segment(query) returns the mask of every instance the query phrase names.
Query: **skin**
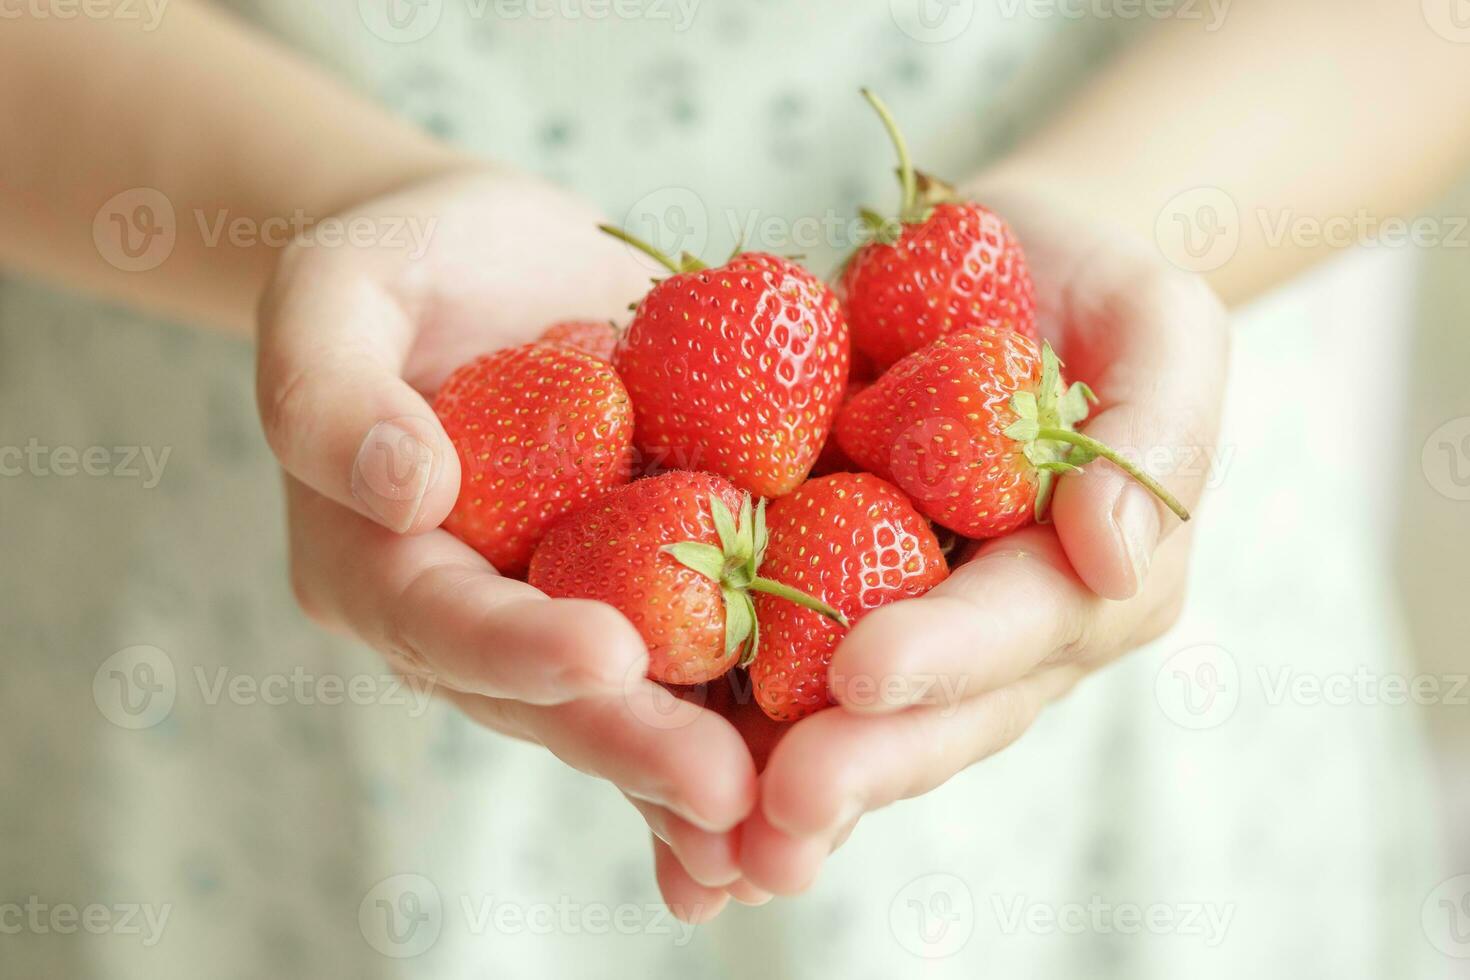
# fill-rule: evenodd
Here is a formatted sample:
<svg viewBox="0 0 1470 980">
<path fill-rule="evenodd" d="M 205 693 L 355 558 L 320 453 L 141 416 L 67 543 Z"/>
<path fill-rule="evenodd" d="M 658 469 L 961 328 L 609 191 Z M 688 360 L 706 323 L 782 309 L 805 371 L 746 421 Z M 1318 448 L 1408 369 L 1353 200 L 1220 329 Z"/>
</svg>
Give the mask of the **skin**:
<svg viewBox="0 0 1470 980">
<path fill-rule="evenodd" d="M 1085 675 L 1169 628 L 1182 602 L 1190 532 L 1103 463 L 1059 482 L 1052 523 L 987 544 L 931 595 L 877 612 L 855 628 L 834 657 L 833 686 L 844 707 L 809 717 L 783 734 L 759 778 L 740 713 L 692 708 L 678 739 L 643 721 L 662 695 L 641 676 L 647 653 L 626 620 L 598 604 L 553 600 L 501 576 L 438 526 L 457 495 L 458 465 L 424 398 L 456 363 L 488 348 L 523 341 L 557 318 L 617 314 L 646 286 L 646 270 L 592 230 L 597 214 L 572 196 L 440 145 L 197 0 L 177 0 L 153 33 L 108 18 L 6 20 L 0 35 L 0 132 L 25 132 L 0 151 L 0 262 L 12 269 L 194 322 L 258 336 L 261 421 L 285 474 L 295 592 L 313 620 L 375 646 L 401 670 L 435 676 L 439 693 L 486 727 L 541 744 L 570 765 L 617 784 L 650 824 L 658 885 L 679 916 L 705 922 L 732 898 L 752 904 L 805 889 L 864 812 L 924 792 L 1015 740 L 1043 708 Z M 1220 296 L 1242 302 L 1325 255 L 1304 243 L 1273 244 L 1248 220 L 1236 256 L 1201 280 L 1170 267 L 1150 241 L 1158 214 L 1179 190 L 1208 185 L 1226 190 L 1242 210 L 1291 208 L 1306 216 L 1410 214 L 1458 172 L 1470 143 L 1470 60 L 1401 0 L 1236 0 L 1221 30 L 1164 22 L 1007 158 L 965 185 L 1015 224 L 1030 254 L 1049 336 L 1075 376 L 1090 380 L 1104 403 L 1086 431 L 1135 451 L 1214 445 L 1227 344 Z M 149 273 L 124 274 L 104 261 L 89 235 L 99 203 L 127 187 L 158 188 L 182 215 L 223 208 L 258 222 L 295 213 L 440 220 L 426 255 L 385 247 L 317 249 L 206 243 L 182 230 L 171 260 Z M 939 678 L 962 695 L 954 705 L 861 695 L 861 679 Z M 1198 503 L 1203 475 L 1154 473 L 1191 508 Z"/>
</svg>

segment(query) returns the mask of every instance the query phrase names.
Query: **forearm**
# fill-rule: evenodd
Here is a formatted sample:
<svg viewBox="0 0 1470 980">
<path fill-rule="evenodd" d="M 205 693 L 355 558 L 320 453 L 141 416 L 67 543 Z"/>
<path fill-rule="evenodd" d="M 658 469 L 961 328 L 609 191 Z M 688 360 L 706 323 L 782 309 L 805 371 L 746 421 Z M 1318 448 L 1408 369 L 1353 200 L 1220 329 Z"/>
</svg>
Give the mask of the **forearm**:
<svg viewBox="0 0 1470 980">
<path fill-rule="evenodd" d="M 1223 265 L 1206 271 L 1214 287 L 1232 303 L 1247 299 L 1340 247 L 1308 235 L 1283 234 L 1283 221 L 1407 217 L 1461 173 L 1470 151 L 1470 46 L 1452 43 L 1430 27 L 1418 3 L 1399 0 L 1234 0 L 1219 30 L 1210 33 L 1199 19 L 1165 22 L 1094 81 L 1065 111 L 972 185 L 976 189 L 1036 186 L 1153 240 L 1161 215 L 1167 224 L 1180 221 L 1170 212 L 1210 198 L 1175 199 L 1194 188 L 1218 188 L 1234 200 L 1240 245 Z"/>
<path fill-rule="evenodd" d="M 457 155 L 204 4 L 177 1 L 167 6 L 156 30 L 145 31 L 135 19 L 24 17 L 0 21 L 0 155 L 0 265 L 177 316 L 243 331 L 252 325 L 256 298 L 269 275 L 282 233 L 365 198 L 418 177 L 464 165 Z M 112 247 L 93 240 L 99 210 L 118 193 L 141 188 L 156 190 L 172 209 L 176 239 L 171 254 L 154 268 L 129 272 Z M 104 214 L 98 233 L 116 240 L 126 229 L 111 222 L 134 217 L 129 202 L 120 220 Z"/>
</svg>

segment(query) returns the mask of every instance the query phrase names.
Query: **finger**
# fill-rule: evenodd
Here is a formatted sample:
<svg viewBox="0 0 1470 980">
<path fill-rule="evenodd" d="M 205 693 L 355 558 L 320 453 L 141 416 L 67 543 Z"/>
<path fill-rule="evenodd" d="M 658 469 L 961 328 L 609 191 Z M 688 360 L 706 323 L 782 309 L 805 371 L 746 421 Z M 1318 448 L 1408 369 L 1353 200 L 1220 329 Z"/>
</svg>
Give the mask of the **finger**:
<svg viewBox="0 0 1470 980">
<path fill-rule="evenodd" d="M 839 709 L 821 712 L 801 721 L 777 747 L 762 778 L 760 817 L 772 831 L 797 840 L 818 840 L 829 847 L 859 815 L 933 789 L 958 772 L 1006 747 L 1024 732 L 1045 702 L 1067 688 L 1078 676 L 1066 668 L 1035 675 L 1013 685 L 949 708 L 922 707 L 891 715 L 861 716 Z M 741 861 L 747 875 L 762 885 L 766 884 L 750 874 L 753 867 L 767 868 L 772 860 L 742 840 Z"/>
<path fill-rule="evenodd" d="M 1124 602 L 1100 599 L 1078 579 L 1050 528 L 1034 527 L 984 544 L 943 583 L 925 596 L 878 610 L 860 622 L 834 654 L 829 683 L 837 702 L 852 713 L 886 714 L 912 706 L 946 707 L 1002 688 L 1033 672 L 1070 666 L 1092 666 L 1162 634 L 1177 618 L 1187 577 L 1191 532 L 1173 536 L 1160 547 L 1156 563 L 1159 574 L 1151 577 L 1142 594 Z"/>
<path fill-rule="evenodd" d="M 708 888 L 726 888 L 739 880 L 740 872 L 734 832 L 713 833 L 695 826 L 664 807 L 628 795 L 629 801 L 644 817 L 653 833 L 670 847 L 689 875 L 698 883 Z"/>
<path fill-rule="evenodd" d="M 646 669 L 647 651 L 635 628 L 611 606 L 583 600 L 550 599 L 529 585 L 500 576 L 473 550 L 442 530 L 414 537 L 399 536 L 288 479 L 293 581 L 304 607 L 316 618 L 339 621 L 402 668 L 464 692 L 542 704 L 621 692 L 629 677 L 640 678 Z"/>
<path fill-rule="evenodd" d="M 1087 435 L 1106 443 L 1157 480 L 1188 509 L 1196 507 L 1211 473 L 1227 364 L 1228 338 L 1223 307 L 1201 281 L 1183 274 L 1102 270 L 1085 277 L 1072 291 L 1095 290 L 1095 298 L 1070 302 L 1065 315 L 1075 321 L 1067 325 L 1069 367 L 1079 367 L 1077 377 L 1090 383 L 1100 398 L 1101 410 L 1081 426 Z M 1102 597 L 1125 599 L 1140 591 L 1159 543 L 1181 525 L 1178 516 L 1115 464 L 1099 459 L 1060 479 L 1051 511 L 1060 539 L 1081 580 Z M 1107 284 L 1094 281 L 1100 274 L 1112 277 Z"/>
<path fill-rule="evenodd" d="M 973 559 L 957 567 L 948 579 L 923 596 L 876 610 L 857 623 L 835 652 L 829 672 L 829 686 L 835 699 L 848 710 L 865 714 L 891 713 L 915 705 L 945 706 L 1006 686 L 1049 660 L 1062 658 L 1137 612 L 1096 597 L 1072 570 L 1052 528 L 1034 526 L 982 546 Z"/>
<path fill-rule="evenodd" d="M 728 722 L 713 712 L 687 704 L 674 729 L 649 721 L 669 717 L 667 703 L 672 697 L 654 682 L 640 679 L 619 696 L 586 698 L 564 704 L 541 706 L 448 693 L 449 697 L 471 717 L 497 730 L 515 733 L 540 744 L 570 766 L 613 783 L 626 794 L 666 808 L 699 829 L 716 834 L 730 831 L 751 813 L 756 803 L 757 777 L 747 748 Z"/>
<path fill-rule="evenodd" d="M 288 253 L 261 309 L 258 350 L 257 399 L 267 442 L 286 471 L 317 492 L 399 533 L 416 533 L 439 526 L 454 505 L 459 485 L 459 462 L 454 449 L 426 399 L 400 377 L 404 361 L 416 333 L 415 322 L 369 267 L 373 255 L 355 250 L 327 260 L 300 250 Z"/>
<path fill-rule="evenodd" d="M 692 924 L 699 924 L 713 920 L 728 902 L 729 896 L 723 889 L 706 887 L 693 879 L 683 867 L 668 844 L 653 836 L 656 878 L 665 903 L 673 914 L 682 921 Z"/>
<path fill-rule="evenodd" d="M 764 892 L 788 897 L 804 892 L 812 886 L 831 851 L 831 841 L 815 835 L 790 835 L 774 827 L 764 815 L 760 808 L 740 827 L 740 863 L 744 880 Z"/>
<path fill-rule="evenodd" d="M 742 878 L 724 887 L 726 891 L 735 901 L 747 906 L 757 907 L 769 903 L 774 897 L 772 893 L 758 887 L 746 879 Z"/>
</svg>

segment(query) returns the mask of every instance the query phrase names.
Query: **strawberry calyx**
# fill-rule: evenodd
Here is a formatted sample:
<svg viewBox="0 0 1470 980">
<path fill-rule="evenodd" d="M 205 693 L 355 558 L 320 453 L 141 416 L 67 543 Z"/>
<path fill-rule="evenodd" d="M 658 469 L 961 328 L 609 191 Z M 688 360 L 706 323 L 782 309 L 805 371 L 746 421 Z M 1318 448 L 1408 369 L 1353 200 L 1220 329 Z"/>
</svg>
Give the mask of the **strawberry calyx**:
<svg viewBox="0 0 1470 980">
<path fill-rule="evenodd" d="M 676 260 L 649 243 L 617 227 L 606 224 L 598 224 L 598 229 L 634 248 L 658 262 L 675 275 L 703 271 L 707 269 L 708 265 L 688 252 L 682 252 Z"/>
<path fill-rule="evenodd" d="M 1075 426 L 1086 419 L 1098 398 L 1086 383 L 1078 381 L 1067 387 L 1061 377 L 1061 362 L 1048 342 L 1042 341 L 1042 377 L 1037 390 L 1020 390 L 1011 395 L 1010 406 L 1018 418 L 1004 430 L 1004 435 L 1022 444 L 1022 452 L 1037 471 L 1038 489 L 1035 506 L 1035 516 L 1038 523 L 1044 523 L 1057 476 L 1072 472 L 1079 472 L 1084 465 L 1100 457 L 1109 460 L 1150 491 L 1184 522 L 1190 519 L 1190 513 L 1172 494 L 1141 468 L 1104 443 L 1075 430 Z"/>
<path fill-rule="evenodd" d="M 750 592 L 760 592 L 786 599 L 823 615 L 845 627 L 850 625 L 846 617 L 832 606 L 793 587 L 758 576 L 758 569 L 764 558 L 769 539 L 765 519 L 765 499 L 752 507 L 751 495 L 744 494 L 738 520 L 718 496 L 709 497 L 710 510 L 720 542 L 719 546 L 697 541 L 689 541 L 666 545 L 662 549 L 686 567 L 716 582 L 720 587 L 725 608 L 725 655 L 745 646 L 740 665 L 748 665 L 755 657 L 759 642 L 759 626 Z"/>
</svg>

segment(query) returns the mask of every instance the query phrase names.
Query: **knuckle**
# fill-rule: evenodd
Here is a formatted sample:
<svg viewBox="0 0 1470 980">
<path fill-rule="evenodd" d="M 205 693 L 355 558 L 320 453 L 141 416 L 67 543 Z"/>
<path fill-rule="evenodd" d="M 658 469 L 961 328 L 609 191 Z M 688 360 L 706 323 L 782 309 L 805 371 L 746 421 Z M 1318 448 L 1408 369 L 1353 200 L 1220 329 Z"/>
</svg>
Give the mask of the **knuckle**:
<svg viewBox="0 0 1470 980">
<path fill-rule="evenodd" d="M 284 463 L 295 441 L 295 435 L 299 428 L 309 417 L 310 382 L 311 374 L 306 367 L 294 369 L 284 382 L 260 398 L 261 419 L 264 435 L 268 445 L 276 457 Z"/>
</svg>

